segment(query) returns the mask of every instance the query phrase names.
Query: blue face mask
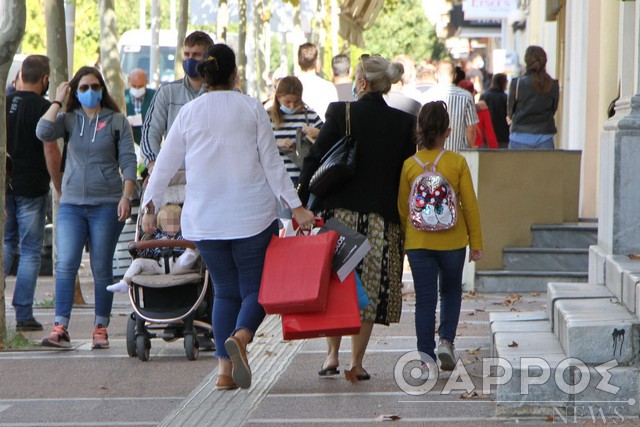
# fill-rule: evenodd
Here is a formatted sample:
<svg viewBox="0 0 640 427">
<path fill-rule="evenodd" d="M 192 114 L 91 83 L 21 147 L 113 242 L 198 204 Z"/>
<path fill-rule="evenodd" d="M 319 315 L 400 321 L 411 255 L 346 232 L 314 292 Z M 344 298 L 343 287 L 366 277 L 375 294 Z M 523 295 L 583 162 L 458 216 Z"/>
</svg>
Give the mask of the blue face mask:
<svg viewBox="0 0 640 427">
<path fill-rule="evenodd" d="M 197 65 L 200 61 L 192 58 L 188 58 L 183 61 L 183 62 L 182 66 L 185 73 L 188 77 L 193 78 L 197 78 L 201 77 L 199 73 L 198 73 L 196 69 Z"/>
<path fill-rule="evenodd" d="M 91 89 L 84 92 L 76 91 L 79 103 L 85 107 L 92 108 L 97 107 L 102 99 L 102 89 L 95 91 Z"/>
<path fill-rule="evenodd" d="M 280 109 L 284 114 L 288 114 L 288 115 L 296 113 L 298 111 L 299 107 L 293 108 L 289 108 L 283 105 L 280 105 Z"/>
</svg>

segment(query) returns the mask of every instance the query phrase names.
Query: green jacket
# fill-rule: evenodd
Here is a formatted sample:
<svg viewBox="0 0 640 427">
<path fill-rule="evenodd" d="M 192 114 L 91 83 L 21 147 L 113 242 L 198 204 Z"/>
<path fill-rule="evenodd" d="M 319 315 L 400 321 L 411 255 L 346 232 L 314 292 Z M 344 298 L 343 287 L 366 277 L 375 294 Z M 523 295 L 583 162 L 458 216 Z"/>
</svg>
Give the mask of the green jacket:
<svg viewBox="0 0 640 427">
<path fill-rule="evenodd" d="M 156 90 L 147 87 L 143 101 L 141 110 L 142 122 L 144 122 L 145 117 L 149 107 L 155 95 Z M 126 111 L 126 115 L 131 116 L 135 115 L 135 111 L 132 99 L 129 90 L 125 90 Z M 139 145 L 140 144 L 141 136 L 142 126 L 136 126 L 132 127 L 134 142 Z"/>
</svg>

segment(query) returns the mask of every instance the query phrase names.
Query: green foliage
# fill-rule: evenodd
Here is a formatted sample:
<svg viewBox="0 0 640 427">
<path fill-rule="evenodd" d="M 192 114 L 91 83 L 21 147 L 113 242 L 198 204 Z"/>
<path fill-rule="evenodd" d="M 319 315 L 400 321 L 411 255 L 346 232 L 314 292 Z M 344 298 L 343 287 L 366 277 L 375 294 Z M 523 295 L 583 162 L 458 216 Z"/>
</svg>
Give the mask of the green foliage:
<svg viewBox="0 0 640 427">
<path fill-rule="evenodd" d="M 406 54 L 412 56 L 416 62 L 423 59 L 441 59 L 446 53 L 445 47 L 437 38 L 434 27 L 427 18 L 419 0 L 395 0 L 386 2 L 373 27 L 364 32 L 365 45 L 368 52 L 381 55 L 389 59 L 401 54 Z"/>
<path fill-rule="evenodd" d="M 94 65 L 99 58 L 99 45 L 100 25 L 98 13 L 98 0 L 76 0 L 76 29 L 73 72 L 83 65 Z M 21 53 L 28 54 L 46 54 L 46 30 L 44 11 L 44 0 L 27 0 L 27 25 L 21 48 Z M 139 28 L 139 0 L 115 0 L 117 32 L 121 34 L 128 30 Z M 160 19 L 160 28 L 170 28 L 169 2 L 161 2 Z M 150 27 L 151 0 L 146 0 L 147 25 Z M 197 28 L 210 32 L 211 28 Z"/>
</svg>

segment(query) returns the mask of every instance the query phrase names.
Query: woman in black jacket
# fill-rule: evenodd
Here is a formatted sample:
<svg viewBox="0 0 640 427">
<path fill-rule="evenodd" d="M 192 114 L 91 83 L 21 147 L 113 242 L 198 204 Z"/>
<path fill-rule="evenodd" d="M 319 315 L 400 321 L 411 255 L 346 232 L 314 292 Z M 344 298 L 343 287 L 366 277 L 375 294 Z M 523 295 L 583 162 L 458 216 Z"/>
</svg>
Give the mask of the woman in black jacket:
<svg viewBox="0 0 640 427">
<path fill-rule="evenodd" d="M 507 96 L 506 92 L 508 80 L 505 74 L 501 73 L 497 73 L 493 75 L 490 88 L 480 96 L 480 100 L 485 101 L 489 109 L 492 123 L 500 149 L 508 148 L 509 136 L 509 126 L 507 122 Z"/>
<path fill-rule="evenodd" d="M 507 112 L 511 120 L 509 149 L 554 149 L 553 137 L 557 133 L 554 116 L 558 106 L 559 96 L 559 88 L 558 81 L 551 78 L 546 71 L 547 56 L 544 50 L 538 46 L 529 46 L 525 53 L 526 71 L 524 75 L 511 81 L 508 98 Z"/>
<path fill-rule="evenodd" d="M 389 91 L 392 84 L 400 80 L 403 70 L 401 64 L 391 63 L 379 56 L 363 55 L 356 67 L 353 91 L 357 101 L 350 104 L 351 133 L 357 140 L 356 172 L 354 177 L 314 205 L 325 219 L 333 217 L 355 230 L 367 236 L 373 248 L 356 269 L 372 303 L 361 312 L 362 325 L 359 335 L 352 337 L 351 369 L 349 378 L 366 380 L 371 377 L 361 365 L 374 323 L 386 324 L 399 321 L 402 303 L 401 292 L 402 262 L 401 241 L 402 237 L 396 205 L 399 180 L 403 162 L 416 151 L 414 139 L 416 118 L 405 112 L 389 107 L 382 96 Z M 308 183 L 319 166 L 321 157 L 346 133 L 346 104 L 342 102 L 329 104 L 326 114 L 326 120 L 315 143 L 304 161 L 298 187 L 300 198 L 305 205 L 309 198 Z M 318 375 L 338 375 L 340 337 L 329 337 L 328 342 L 328 354 Z"/>
</svg>

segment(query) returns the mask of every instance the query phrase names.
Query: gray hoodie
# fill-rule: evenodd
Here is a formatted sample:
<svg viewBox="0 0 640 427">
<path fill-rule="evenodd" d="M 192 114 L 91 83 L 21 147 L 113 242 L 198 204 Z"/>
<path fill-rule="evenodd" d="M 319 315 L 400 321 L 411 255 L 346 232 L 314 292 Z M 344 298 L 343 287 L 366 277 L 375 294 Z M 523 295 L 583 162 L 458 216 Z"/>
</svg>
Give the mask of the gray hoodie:
<svg viewBox="0 0 640 427">
<path fill-rule="evenodd" d="M 60 113 L 57 117 L 55 123 L 41 118 L 37 124 L 36 135 L 42 140 L 53 140 L 64 137 L 66 132 L 69 132 L 65 168 L 63 177 L 61 203 L 84 205 L 94 205 L 119 202 L 123 189 L 123 180 L 136 180 L 136 158 L 131 128 L 125 116 L 103 107 L 95 118 L 89 119 L 81 108 L 72 112 Z M 120 134 L 117 152 L 115 144 L 115 133 L 117 129 Z"/>
</svg>

